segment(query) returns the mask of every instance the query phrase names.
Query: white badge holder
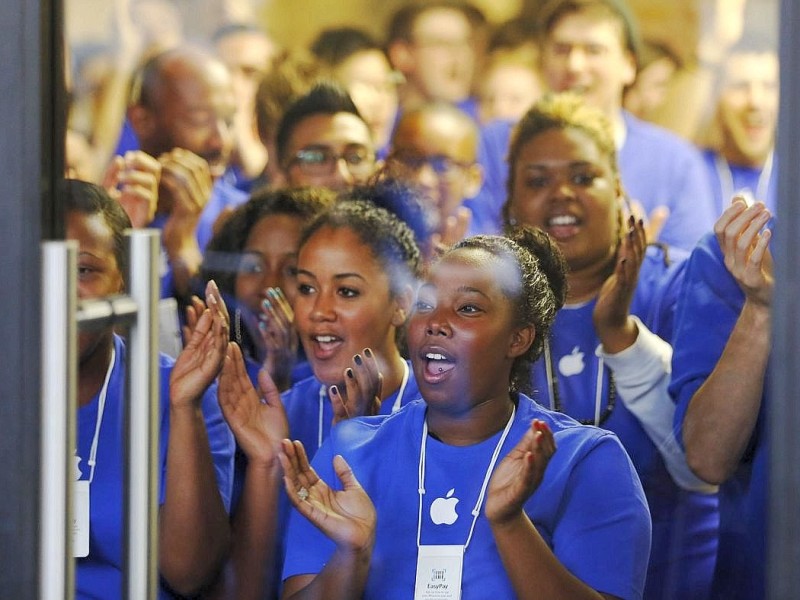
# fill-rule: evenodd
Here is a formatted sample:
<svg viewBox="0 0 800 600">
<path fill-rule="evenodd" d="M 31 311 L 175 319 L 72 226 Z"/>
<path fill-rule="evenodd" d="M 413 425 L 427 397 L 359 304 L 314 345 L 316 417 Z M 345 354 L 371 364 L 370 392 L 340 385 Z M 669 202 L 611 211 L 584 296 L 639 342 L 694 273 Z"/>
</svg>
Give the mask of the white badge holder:
<svg viewBox="0 0 800 600">
<path fill-rule="evenodd" d="M 465 546 L 461 545 L 420 545 L 418 551 L 416 574 L 414 600 L 460 600 L 461 594 L 462 575 Z"/>
<path fill-rule="evenodd" d="M 89 553 L 90 527 L 90 502 L 89 481 L 85 480 L 74 481 L 73 527 L 72 538 L 73 556 L 77 558 L 87 557 Z"/>
</svg>

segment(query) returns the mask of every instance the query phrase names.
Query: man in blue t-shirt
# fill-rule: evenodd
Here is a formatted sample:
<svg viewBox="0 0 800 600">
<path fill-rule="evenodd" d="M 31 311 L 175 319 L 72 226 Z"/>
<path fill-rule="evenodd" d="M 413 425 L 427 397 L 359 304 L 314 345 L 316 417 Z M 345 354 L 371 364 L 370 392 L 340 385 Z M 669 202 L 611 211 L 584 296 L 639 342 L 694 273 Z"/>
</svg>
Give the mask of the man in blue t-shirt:
<svg viewBox="0 0 800 600">
<path fill-rule="evenodd" d="M 675 430 L 685 446 L 688 465 L 702 479 L 720 486 L 720 531 L 717 561 L 712 590 L 712 599 L 757 600 L 765 597 L 767 450 L 765 415 L 769 393 L 766 377 L 771 345 L 771 300 L 774 284 L 769 246 L 771 231 L 763 228 L 771 216 L 761 202 L 747 208 L 744 199 L 737 199 L 716 222 L 715 233 L 705 236 L 690 257 L 677 310 L 670 391 L 678 404 L 675 415 Z"/>
<path fill-rule="evenodd" d="M 248 197 L 223 178 L 230 159 L 233 143 L 231 127 L 236 110 L 236 105 L 230 75 L 224 64 L 203 50 L 190 47 L 178 47 L 161 53 L 148 60 L 135 75 L 127 118 L 142 150 L 161 162 L 161 174 L 157 212 L 153 225 L 162 229 L 162 240 L 168 267 L 161 272 L 170 289 L 162 289 L 162 295 L 187 296 L 190 291 L 190 280 L 197 272 L 202 261 L 202 250 L 212 236 L 214 223 L 222 213 L 244 202 Z"/>
<path fill-rule="evenodd" d="M 404 81 L 399 90 L 401 111 L 409 110 L 427 102 L 445 102 L 455 105 L 477 121 L 477 101 L 471 94 L 473 82 L 477 67 L 480 63 L 484 44 L 481 38 L 487 20 L 482 12 L 470 4 L 461 0 L 437 0 L 424 2 L 409 2 L 394 14 L 388 26 L 387 53 L 393 68 L 403 75 Z"/>
<path fill-rule="evenodd" d="M 773 157 L 779 98 L 779 64 L 774 41 L 757 38 L 745 38 L 730 50 L 722 68 L 720 91 L 717 107 L 716 124 L 719 136 L 718 143 L 704 151 L 704 158 L 715 197 L 715 212 L 720 215 L 729 204 L 734 193 L 765 203 L 772 212 L 776 206 L 777 172 Z"/>
<path fill-rule="evenodd" d="M 692 145 L 666 130 L 638 119 L 622 109 L 623 90 L 635 80 L 638 39 L 633 19 L 622 0 L 557 0 L 547 4 L 540 17 L 543 35 L 541 51 L 542 72 L 548 87 L 555 92 L 571 91 L 581 94 L 588 103 L 602 110 L 611 121 L 619 154 L 619 167 L 625 192 L 645 218 L 649 217 L 651 231 L 658 241 L 690 251 L 702 235 L 711 229 L 715 216 L 710 188 L 699 151 Z M 480 159 L 486 174 L 485 188 L 498 219 L 506 194 L 507 166 L 504 162 L 512 123 L 499 121 L 484 128 Z"/>
</svg>

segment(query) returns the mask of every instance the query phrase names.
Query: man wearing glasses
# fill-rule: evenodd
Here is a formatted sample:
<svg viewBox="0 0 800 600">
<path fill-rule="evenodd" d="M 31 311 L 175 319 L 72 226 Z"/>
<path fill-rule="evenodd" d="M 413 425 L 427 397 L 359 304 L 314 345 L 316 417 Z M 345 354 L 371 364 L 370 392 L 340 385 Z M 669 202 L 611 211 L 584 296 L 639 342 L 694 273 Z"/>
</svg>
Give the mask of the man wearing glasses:
<svg viewBox="0 0 800 600">
<path fill-rule="evenodd" d="M 374 144 L 368 126 L 345 90 L 333 83 L 319 83 L 305 95 L 296 100 L 287 110 L 278 128 L 277 137 L 277 151 L 279 164 L 290 186 L 316 186 L 339 190 L 367 181 L 375 171 L 376 163 Z"/>
<path fill-rule="evenodd" d="M 473 218 L 473 212 L 468 206 L 482 186 L 482 169 L 477 163 L 478 131 L 474 121 L 464 113 L 450 104 L 441 102 L 423 105 L 404 113 L 395 130 L 386 166 L 389 175 L 417 186 L 437 217 L 440 242 L 448 246 L 469 234 L 482 232 L 480 226 Z"/>
</svg>

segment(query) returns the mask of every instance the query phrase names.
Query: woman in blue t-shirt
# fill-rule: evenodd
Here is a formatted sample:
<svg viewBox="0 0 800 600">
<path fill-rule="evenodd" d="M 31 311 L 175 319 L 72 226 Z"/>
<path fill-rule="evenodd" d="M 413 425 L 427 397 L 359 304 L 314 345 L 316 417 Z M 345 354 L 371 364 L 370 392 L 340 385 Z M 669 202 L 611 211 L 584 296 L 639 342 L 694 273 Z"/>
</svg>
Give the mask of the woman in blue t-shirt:
<svg viewBox="0 0 800 600">
<path fill-rule="evenodd" d="M 422 398 L 389 415 L 351 419 L 336 426 L 310 466 L 302 442 L 283 440 L 281 458 L 288 496 L 297 510 L 291 515 L 284 569 L 284 597 L 355 598 L 570 598 L 641 598 L 649 550 L 650 522 L 646 502 L 633 467 L 615 435 L 597 428 L 582 426 L 567 416 L 541 408 L 522 392 L 528 387 L 530 364 L 540 353 L 565 292 L 563 262 L 545 234 L 526 229 L 512 239 L 483 235 L 459 242 L 434 265 L 422 285 L 408 327 L 408 348 Z"/>
<path fill-rule="evenodd" d="M 222 366 L 227 340 L 227 312 L 214 282 L 206 287 L 207 308 L 200 315 L 192 334 L 176 362 L 164 355 L 159 355 L 160 397 L 158 421 L 160 426 L 158 512 L 159 571 L 162 583 L 158 597 L 168 597 L 168 590 L 185 595 L 195 595 L 216 575 L 225 557 L 230 537 L 227 513 L 232 482 L 233 438 L 221 415 L 212 384 Z M 123 530 L 125 442 L 125 343 L 109 325 L 98 330 L 82 331 L 78 337 L 78 367 L 75 513 L 81 525 L 76 533 L 76 598 L 123 598 Z M 131 224 L 121 207 L 100 186 L 76 180 L 66 180 L 61 191 L 65 203 L 66 237 L 78 243 L 77 278 L 78 297 L 87 300 L 122 293 L 128 256 L 123 233 Z"/>
<path fill-rule="evenodd" d="M 232 598 L 260 597 L 264 589 L 273 589 L 282 563 L 280 543 L 289 505 L 281 495 L 280 466 L 277 460 L 278 443 L 287 435 L 302 440 L 312 454 L 328 436 L 334 423 L 358 415 L 390 414 L 419 395 L 413 372 L 401 353 L 399 333 L 411 310 L 420 266 L 420 253 L 410 227 L 387 210 L 365 200 L 344 199 L 312 219 L 300 237 L 296 262 L 295 325 L 314 375 L 295 384 L 278 399 L 275 385 L 264 373 L 259 376 L 260 395 L 268 400 L 262 404 L 242 373 L 244 366 L 239 348 L 232 344 L 219 392 L 222 409 L 248 462 L 245 471 L 236 483 L 241 497 L 234 520 L 233 554 L 219 595 Z M 363 199 L 369 190 L 363 188 L 357 196 Z"/>
<path fill-rule="evenodd" d="M 588 106 L 576 95 L 566 94 L 547 97 L 532 107 L 514 129 L 508 153 L 509 170 L 508 199 L 503 211 L 507 223 L 541 227 L 554 238 L 568 262 L 566 303 L 556 317 L 551 338 L 544 346 L 544 359 L 533 367 L 534 400 L 581 421 L 614 431 L 625 446 L 641 478 L 653 518 L 653 546 L 645 599 L 705 599 L 716 555 L 718 514 L 715 488 L 693 476 L 673 432 L 674 405 L 668 393 L 674 308 L 683 274 L 683 261 L 674 261 L 679 252 L 662 246 L 648 246 L 643 222 L 629 215 L 617 165 L 614 139 L 610 123 L 599 110 Z"/>
</svg>

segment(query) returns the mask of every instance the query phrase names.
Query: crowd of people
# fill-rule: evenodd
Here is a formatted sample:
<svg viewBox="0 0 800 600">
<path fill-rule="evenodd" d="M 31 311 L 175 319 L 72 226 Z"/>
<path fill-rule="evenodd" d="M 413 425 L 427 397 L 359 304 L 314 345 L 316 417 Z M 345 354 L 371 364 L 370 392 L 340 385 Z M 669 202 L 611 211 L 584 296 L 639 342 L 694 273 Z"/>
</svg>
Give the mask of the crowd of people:
<svg viewBox="0 0 800 600">
<path fill-rule="evenodd" d="M 147 226 L 161 230 L 161 297 L 179 310 L 162 313 L 161 329 L 180 331 L 181 349 L 160 355 L 159 596 L 215 598 L 608 598 L 657 600 L 754 599 L 765 598 L 766 440 L 775 186 L 778 161 L 774 154 L 779 68 L 775 46 L 744 26 L 744 0 L 716 0 L 725 18 L 703 43 L 693 68 L 656 39 L 644 43 L 625 0 L 545 0 L 539 11 L 496 25 L 465 0 L 413 0 L 394 13 L 381 40 L 352 25 L 324 29 L 307 48 L 281 48 L 257 23 L 230 21 L 201 44 L 170 35 L 131 45 L 107 78 L 102 108 L 89 108 L 74 74 L 63 188 L 67 237 L 79 241 L 78 294 L 85 299 L 123 292 L 127 261 L 123 230 Z M 122 594 L 122 496 L 125 339 L 110 328 L 80 335 L 75 509 L 89 515 L 75 550 L 77 598 L 110 598 Z M 697 82 L 686 110 L 715 105 L 691 138 L 650 122 L 675 71 L 694 69 Z M 116 15 L 130 35 L 132 14 Z M 718 67 L 709 86 L 707 68 Z"/>
</svg>

